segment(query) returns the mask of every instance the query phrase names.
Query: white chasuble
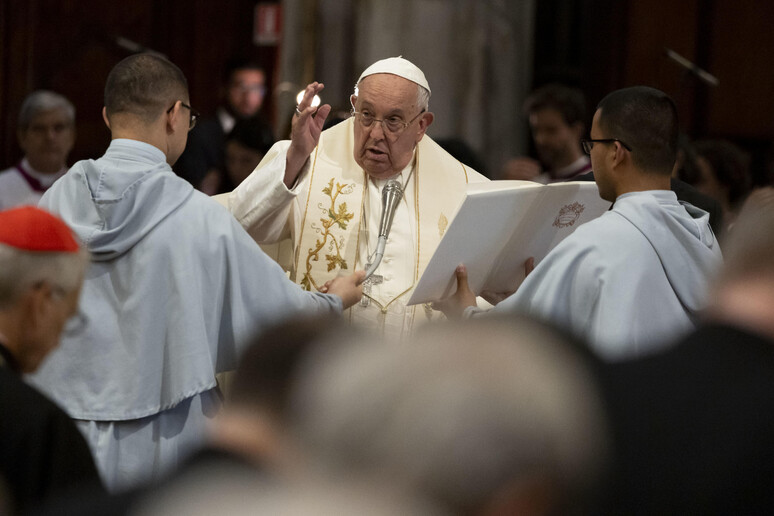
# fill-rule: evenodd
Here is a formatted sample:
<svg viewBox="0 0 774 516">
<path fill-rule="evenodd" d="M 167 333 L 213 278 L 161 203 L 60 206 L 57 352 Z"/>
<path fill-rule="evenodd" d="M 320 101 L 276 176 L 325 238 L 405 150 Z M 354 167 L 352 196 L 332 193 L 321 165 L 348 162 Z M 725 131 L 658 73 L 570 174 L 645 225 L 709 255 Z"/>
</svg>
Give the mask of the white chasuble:
<svg viewBox="0 0 774 516">
<path fill-rule="evenodd" d="M 405 306 L 412 290 L 436 248 L 451 218 L 464 197 L 467 183 L 483 181 L 484 177 L 460 163 L 426 135 L 416 147 L 412 162 L 401 174 L 393 177 L 404 185 L 404 195 L 396 210 L 384 257 L 376 273 L 384 281 L 373 285 L 367 307 L 357 303 L 345 316 L 354 324 L 376 328 L 393 336 L 408 335 L 416 323 L 440 316 L 427 306 Z M 357 269 L 365 268 L 368 256 L 375 248 L 381 212 L 381 189 L 387 181 L 368 180 L 366 174 L 353 158 L 354 138 L 353 123 L 350 119 L 322 133 L 319 145 L 311 155 L 306 199 L 300 208 L 302 218 L 294 236 L 295 254 L 291 278 L 306 289 L 316 290 L 328 280 L 340 274 L 350 274 Z"/>
</svg>

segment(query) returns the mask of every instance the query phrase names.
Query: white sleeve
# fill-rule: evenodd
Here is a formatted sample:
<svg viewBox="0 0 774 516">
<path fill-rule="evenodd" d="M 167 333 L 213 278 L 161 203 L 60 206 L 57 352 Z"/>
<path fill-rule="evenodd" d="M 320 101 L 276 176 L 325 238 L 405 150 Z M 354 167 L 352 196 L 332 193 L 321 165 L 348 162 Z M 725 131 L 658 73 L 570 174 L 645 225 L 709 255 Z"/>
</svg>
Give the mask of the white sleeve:
<svg viewBox="0 0 774 516">
<path fill-rule="evenodd" d="M 303 167 L 293 188 L 289 190 L 284 183 L 286 157 L 290 142 L 286 140 L 275 143 L 254 171 L 233 191 L 228 196 L 228 209 L 239 222 L 258 243 L 274 243 L 290 236 L 294 202 L 299 197 L 304 198 L 307 185 L 306 177 L 309 166 L 309 160 Z"/>
</svg>

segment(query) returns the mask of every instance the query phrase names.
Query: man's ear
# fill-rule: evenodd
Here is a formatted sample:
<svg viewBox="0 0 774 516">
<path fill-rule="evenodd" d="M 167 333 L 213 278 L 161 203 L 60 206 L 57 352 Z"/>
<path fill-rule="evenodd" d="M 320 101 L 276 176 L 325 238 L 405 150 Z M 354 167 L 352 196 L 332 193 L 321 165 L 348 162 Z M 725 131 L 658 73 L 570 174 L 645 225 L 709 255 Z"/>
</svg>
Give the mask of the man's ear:
<svg viewBox="0 0 774 516">
<path fill-rule="evenodd" d="M 32 324 L 35 329 L 41 324 L 47 321 L 47 315 L 50 308 L 50 300 L 52 293 L 52 288 L 47 282 L 43 282 L 32 287 L 28 290 L 24 296 L 24 303 L 26 310 L 28 324 Z"/>
<path fill-rule="evenodd" d="M 614 150 L 613 163 L 615 165 L 621 164 L 627 156 L 627 151 L 619 141 L 615 141 L 613 147 Z"/>
<path fill-rule="evenodd" d="M 167 134 L 172 134 L 175 130 L 177 118 L 180 114 L 182 107 L 182 101 L 176 101 L 171 110 L 166 113 L 166 130 Z"/>
<path fill-rule="evenodd" d="M 419 142 L 423 137 L 428 127 L 433 123 L 434 119 L 434 114 L 431 112 L 426 112 L 422 114 L 419 120 L 419 130 L 417 134 L 416 142 Z"/>
<path fill-rule="evenodd" d="M 106 111 L 106 107 L 103 107 L 102 112 L 102 114 L 103 120 L 106 125 L 108 129 L 111 129 L 110 122 L 107 115 Z"/>
</svg>

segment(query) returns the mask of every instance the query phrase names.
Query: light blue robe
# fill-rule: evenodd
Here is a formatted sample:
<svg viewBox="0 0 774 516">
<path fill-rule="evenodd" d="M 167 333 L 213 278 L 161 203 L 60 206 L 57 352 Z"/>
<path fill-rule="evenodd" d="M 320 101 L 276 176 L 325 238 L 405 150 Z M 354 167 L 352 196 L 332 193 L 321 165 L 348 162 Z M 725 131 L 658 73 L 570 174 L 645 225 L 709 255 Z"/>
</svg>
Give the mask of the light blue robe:
<svg viewBox="0 0 774 516">
<path fill-rule="evenodd" d="M 722 262 L 719 245 L 709 226 L 709 214 L 687 203 L 681 204 L 673 192 L 659 190 L 627 193 L 618 197 L 611 211 L 583 225 L 563 241 L 543 259 L 515 293 L 489 312 L 496 313 L 518 311 L 535 315 L 564 327 L 586 339 L 598 354 L 608 360 L 619 360 L 652 352 L 694 328 L 696 314 L 705 306 L 708 281 Z"/>
<path fill-rule="evenodd" d="M 39 206 L 63 217 L 93 254 L 80 299 L 80 309 L 89 321 L 84 331 L 77 335 L 64 335 L 60 345 L 29 380 L 61 405 L 78 423 L 89 442 L 106 485 L 115 491 L 152 479 L 174 465 L 203 440 L 206 421 L 218 410 L 215 373 L 233 369 L 248 338 L 268 325 L 299 312 L 340 314 L 342 305 L 338 296 L 306 292 L 289 280 L 281 268 L 266 256 L 227 210 L 175 175 L 159 149 L 136 140 L 116 139 L 101 159 L 80 161 L 45 194 Z"/>
</svg>

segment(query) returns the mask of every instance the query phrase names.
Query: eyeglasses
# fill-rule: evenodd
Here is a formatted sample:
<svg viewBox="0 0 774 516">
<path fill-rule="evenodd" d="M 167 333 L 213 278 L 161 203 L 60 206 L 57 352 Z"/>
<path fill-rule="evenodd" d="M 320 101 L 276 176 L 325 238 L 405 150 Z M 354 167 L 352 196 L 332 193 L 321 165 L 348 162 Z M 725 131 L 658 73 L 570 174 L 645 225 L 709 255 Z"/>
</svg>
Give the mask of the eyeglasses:
<svg viewBox="0 0 774 516">
<path fill-rule="evenodd" d="M 591 151 L 593 147 L 594 143 L 609 143 L 618 142 L 626 149 L 631 152 L 632 150 L 626 143 L 619 139 L 612 138 L 610 139 L 582 139 L 581 142 L 582 147 L 585 154 L 590 155 Z"/>
<path fill-rule="evenodd" d="M 190 112 L 189 127 L 189 131 L 193 129 L 201 115 L 198 111 L 195 110 L 190 106 L 182 102 L 181 101 L 181 106 L 188 109 Z M 175 105 L 174 103 L 166 112 L 168 114 L 174 109 Z"/>
<path fill-rule="evenodd" d="M 384 131 L 393 135 L 400 134 L 420 116 L 425 112 L 424 108 L 417 115 L 408 122 L 405 122 L 400 116 L 391 116 L 384 119 L 377 119 L 367 111 L 363 112 L 358 112 L 353 109 L 352 114 L 361 125 L 366 128 L 370 127 L 376 122 L 380 122 Z"/>
</svg>

